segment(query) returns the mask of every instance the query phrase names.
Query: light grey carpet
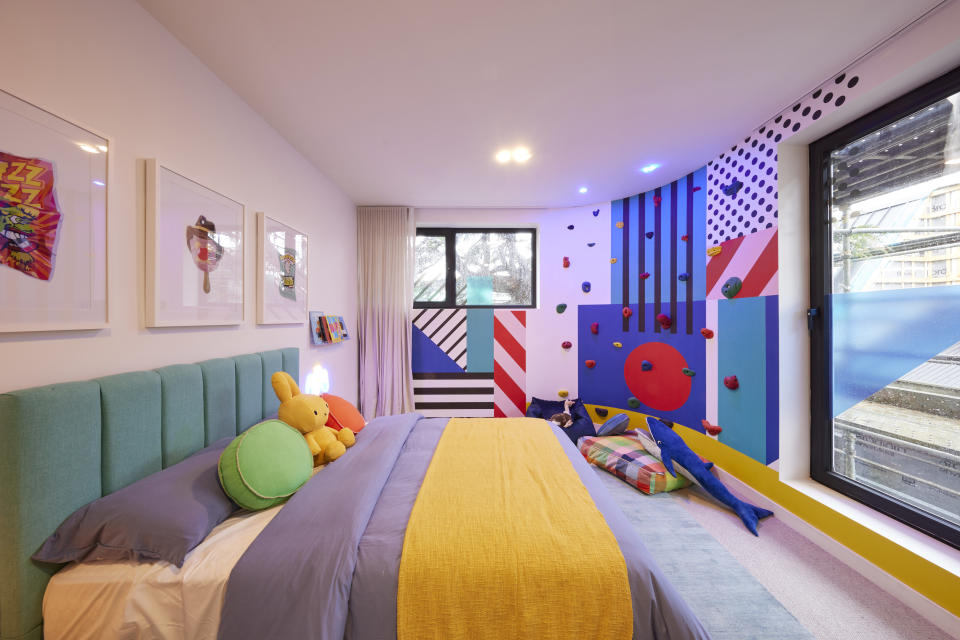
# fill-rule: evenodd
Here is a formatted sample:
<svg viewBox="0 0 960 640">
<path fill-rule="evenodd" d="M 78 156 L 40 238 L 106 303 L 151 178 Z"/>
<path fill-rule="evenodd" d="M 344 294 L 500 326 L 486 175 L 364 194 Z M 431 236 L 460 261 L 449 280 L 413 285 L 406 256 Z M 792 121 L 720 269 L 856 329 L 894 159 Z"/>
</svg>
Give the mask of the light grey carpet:
<svg viewBox="0 0 960 640">
<path fill-rule="evenodd" d="M 662 569 L 693 610 L 714 640 L 812 640 L 813 636 L 706 530 L 669 494 L 646 495 L 606 472 L 595 469 Z"/>
</svg>

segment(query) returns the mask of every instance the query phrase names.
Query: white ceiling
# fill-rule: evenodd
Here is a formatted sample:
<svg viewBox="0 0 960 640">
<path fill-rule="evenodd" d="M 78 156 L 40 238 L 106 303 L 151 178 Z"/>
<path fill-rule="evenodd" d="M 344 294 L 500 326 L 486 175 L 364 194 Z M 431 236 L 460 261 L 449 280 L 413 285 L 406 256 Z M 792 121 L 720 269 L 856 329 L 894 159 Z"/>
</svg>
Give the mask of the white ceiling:
<svg viewBox="0 0 960 640">
<path fill-rule="evenodd" d="M 616 199 L 666 182 L 696 168 L 939 1 L 935 0 L 658 0 L 242 0 L 138 0 L 154 16 L 358 204 L 395 204 L 442 207 L 565 206 Z M 526 166 L 500 166 L 492 159 L 498 148 L 526 144 L 535 154 Z M 651 162 L 662 163 L 659 170 L 646 176 L 637 169 Z"/>
</svg>

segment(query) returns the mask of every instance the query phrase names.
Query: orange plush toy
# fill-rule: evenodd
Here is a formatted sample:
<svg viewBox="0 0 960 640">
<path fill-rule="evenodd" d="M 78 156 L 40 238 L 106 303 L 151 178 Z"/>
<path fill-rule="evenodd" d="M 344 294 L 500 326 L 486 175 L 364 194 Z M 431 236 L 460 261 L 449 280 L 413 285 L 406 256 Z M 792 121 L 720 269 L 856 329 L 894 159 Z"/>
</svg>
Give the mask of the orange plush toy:
<svg viewBox="0 0 960 640">
<path fill-rule="evenodd" d="M 348 427 L 337 431 L 325 425 L 329 416 L 329 407 L 326 401 L 320 396 L 302 393 L 293 378 L 284 371 L 273 373 L 271 380 L 272 386 L 281 403 L 278 412 L 278 419 L 302 432 L 314 458 L 315 466 L 335 460 L 345 452 L 346 448 L 352 446 L 356 440 L 354 434 Z"/>
</svg>

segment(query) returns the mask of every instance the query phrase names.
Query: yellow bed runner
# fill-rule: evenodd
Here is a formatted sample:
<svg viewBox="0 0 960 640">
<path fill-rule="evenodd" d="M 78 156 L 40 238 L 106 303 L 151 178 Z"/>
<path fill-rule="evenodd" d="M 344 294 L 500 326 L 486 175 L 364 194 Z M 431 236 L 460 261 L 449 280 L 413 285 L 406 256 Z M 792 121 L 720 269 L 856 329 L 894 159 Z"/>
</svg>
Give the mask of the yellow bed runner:
<svg viewBox="0 0 960 640">
<path fill-rule="evenodd" d="M 632 609 L 625 561 L 613 535 L 548 424 L 539 418 L 452 419 L 442 435 L 416 500 L 405 535 L 399 574 L 397 627 L 399 640 L 441 639 L 566 638 L 629 639 L 632 632 Z"/>
</svg>

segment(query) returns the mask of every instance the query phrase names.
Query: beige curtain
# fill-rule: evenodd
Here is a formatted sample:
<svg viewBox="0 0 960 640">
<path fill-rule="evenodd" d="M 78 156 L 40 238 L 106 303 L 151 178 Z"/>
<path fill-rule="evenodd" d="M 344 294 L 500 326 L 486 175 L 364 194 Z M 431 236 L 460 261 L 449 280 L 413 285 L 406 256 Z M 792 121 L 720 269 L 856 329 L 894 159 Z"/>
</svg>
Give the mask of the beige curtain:
<svg viewBox="0 0 960 640">
<path fill-rule="evenodd" d="M 367 420 L 380 416 L 413 411 L 412 350 L 412 289 L 414 266 L 415 227 L 412 207 L 358 207 L 359 335 L 360 410 Z"/>
</svg>

